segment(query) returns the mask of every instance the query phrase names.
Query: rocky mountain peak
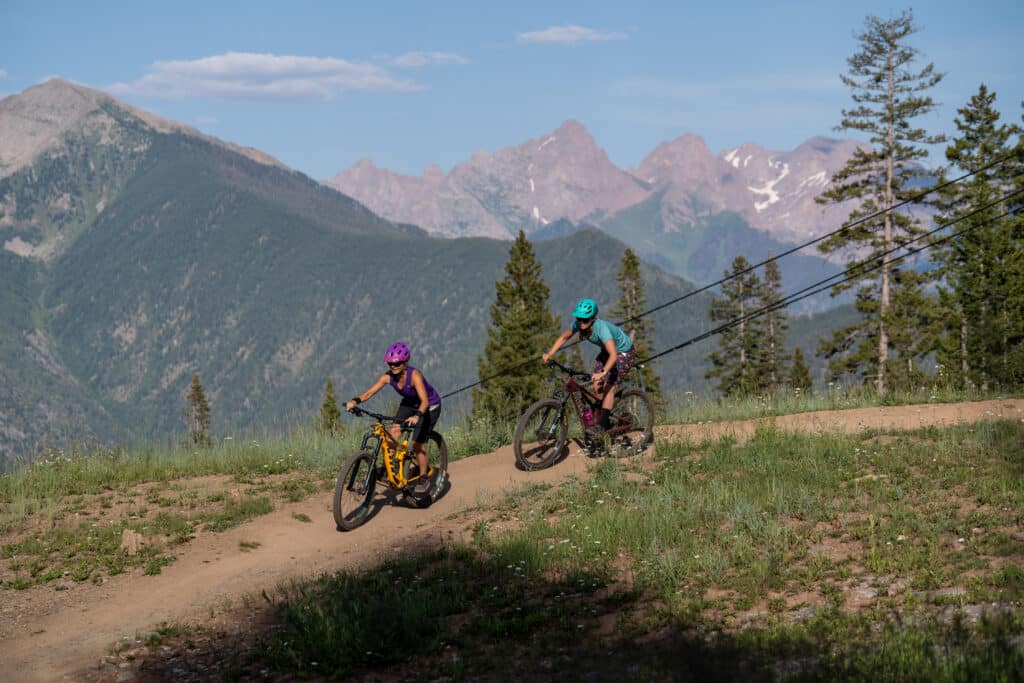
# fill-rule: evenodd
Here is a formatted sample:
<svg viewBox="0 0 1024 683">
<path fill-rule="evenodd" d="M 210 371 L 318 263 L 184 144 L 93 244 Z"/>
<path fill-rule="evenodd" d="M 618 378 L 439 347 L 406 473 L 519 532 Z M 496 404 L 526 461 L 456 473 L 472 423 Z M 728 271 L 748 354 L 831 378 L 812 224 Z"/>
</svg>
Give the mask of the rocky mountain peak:
<svg viewBox="0 0 1024 683">
<path fill-rule="evenodd" d="M 165 119 L 122 102 L 104 92 L 58 78 L 57 77 L 0 100 L 0 177 L 8 175 L 29 164 L 42 152 L 60 144 L 63 136 L 72 131 L 95 133 L 104 140 L 109 140 L 109 131 L 119 124 L 111 113 L 112 107 L 144 123 L 148 128 L 161 133 L 177 132 L 198 137 L 244 155 L 260 163 L 285 167 L 279 161 L 261 151 L 228 143 L 204 134 L 192 127 Z"/>
<path fill-rule="evenodd" d="M 702 181 L 715 173 L 715 159 L 702 137 L 688 133 L 670 141 L 659 144 L 641 163 L 635 173 L 639 178 L 652 185 L 659 186 L 671 183 L 684 185 L 691 189 L 699 185 Z"/>
<path fill-rule="evenodd" d="M 436 164 L 430 164 L 424 170 L 422 176 L 425 181 L 436 186 L 442 184 L 445 178 L 445 174 L 442 168 Z"/>
</svg>

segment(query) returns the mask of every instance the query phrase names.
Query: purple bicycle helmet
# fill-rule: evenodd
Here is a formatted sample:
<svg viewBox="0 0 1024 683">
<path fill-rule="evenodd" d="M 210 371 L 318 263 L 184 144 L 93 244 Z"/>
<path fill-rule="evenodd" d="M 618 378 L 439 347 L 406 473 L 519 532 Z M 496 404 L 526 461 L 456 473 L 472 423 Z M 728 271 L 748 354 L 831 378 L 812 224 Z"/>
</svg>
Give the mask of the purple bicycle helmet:
<svg viewBox="0 0 1024 683">
<path fill-rule="evenodd" d="M 404 343 L 399 341 L 394 343 L 387 348 L 384 357 L 385 362 L 388 363 L 407 362 L 410 357 L 410 348 Z"/>
</svg>

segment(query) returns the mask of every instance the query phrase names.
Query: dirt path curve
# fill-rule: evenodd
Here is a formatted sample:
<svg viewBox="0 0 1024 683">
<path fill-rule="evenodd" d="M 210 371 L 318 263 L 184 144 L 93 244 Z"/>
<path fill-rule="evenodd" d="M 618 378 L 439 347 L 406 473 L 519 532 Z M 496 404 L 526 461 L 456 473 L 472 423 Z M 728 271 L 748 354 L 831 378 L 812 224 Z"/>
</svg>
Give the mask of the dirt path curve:
<svg viewBox="0 0 1024 683">
<path fill-rule="evenodd" d="M 33 590 L 33 604 L 16 626 L 0 624 L 0 679 L 19 682 L 77 680 L 121 638 L 147 632 L 160 622 L 185 623 L 207 620 L 216 608 L 273 587 L 287 579 L 305 577 L 345 567 L 365 566 L 393 553 L 409 536 L 439 534 L 440 526 L 454 513 L 496 500 L 503 490 L 527 482 L 553 482 L 586 471 L 590 462 L 574 446 L 568 458 L 549 470 L 527 474 L 514 468 L 511 447 L 461 460 L 450 465 L 452 489 L 427 511 L 386 505 L 364 526 L 348 534 L 335 531 L 329 495 L 317 495 L 223 533 L 202 534 L 183 547 L 177 560 L 158 576 L 126 575 L 112 577 L 107 583 L 58 593 L 44 586 Z M 870 428 L 912 428 L 973 422 L 988 419 L 1024 419 L 1024 400 L 1016 399 L 956 404 L 936 404 L 807 413 L 764 420 L 658 427 L 655 440 L 681 435 L 697 440 L 732 434 L 743 440 L 760 425 L 775 424 L 779 429 L 809 432 L 852 432 Z M 312 524 L 301 524 L 292 517 L 298 512 L 310 516 Z M 239 547 L 242 541 L 260 545 L 248 553 Z"/>
</svg>

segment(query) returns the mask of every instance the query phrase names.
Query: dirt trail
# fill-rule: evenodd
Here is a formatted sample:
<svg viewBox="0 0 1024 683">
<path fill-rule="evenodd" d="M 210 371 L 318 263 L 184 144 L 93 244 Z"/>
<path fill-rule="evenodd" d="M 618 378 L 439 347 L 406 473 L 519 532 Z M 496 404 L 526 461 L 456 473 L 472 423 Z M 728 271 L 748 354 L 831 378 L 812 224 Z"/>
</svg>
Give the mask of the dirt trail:
<svg viewBox="0 0 1024 683">
<path fill-rule="evenodd" d="M 336 532 L 330 507 L 330 495 L 325 493 L 288 506 L 226 532 L 202 534 L 181 548 L 178 559 L 158 576 L 120 575 L 99 586 L 85 585 L 61 593 L 43 585 L 26 593 L 32 604 L 13 619 L 5 609 L 0 627 L 0 679 L 14 681 L 78 680 L 120 638 L 148 631 L 161 622 L 184 623 L 207 620 L 216 608 L 273 587 L 287 579 L 305 577 L 340 568 L 366 566 L 394 553 L 409 536 L 439 534 L 441 524 L 456 512 L 495 501 L 502 491 L 526 482 L 553 482 L 586 471 L 591 461 L 573 447 L 568 458 L 551 469 L 527 474 L 514 468 L 511 447 L 461 460 L 450 465 L 452 489 L 427 511 L 385 504 L 366 525 L 350 533 Z M 807 432 L 852 432 L 872 428 L 909 428 L 967 423 L 988 419 L 1024 419 L 1024 400 L 1017 399 L 955 404 L 936 404 L 807 413 L 770 419 L 696 425 L 658 427 L 655 441 L 679 435 L 698 440 L 732 434 L 745 439 L 760 425 L 773 424 L 779 429 Z M 299 512 L 310 516 L 312 524 L 302 524 L 292 517 Z M 242 541 L 260 545 L 248 553 L 239 547 Z"/>
</svg>

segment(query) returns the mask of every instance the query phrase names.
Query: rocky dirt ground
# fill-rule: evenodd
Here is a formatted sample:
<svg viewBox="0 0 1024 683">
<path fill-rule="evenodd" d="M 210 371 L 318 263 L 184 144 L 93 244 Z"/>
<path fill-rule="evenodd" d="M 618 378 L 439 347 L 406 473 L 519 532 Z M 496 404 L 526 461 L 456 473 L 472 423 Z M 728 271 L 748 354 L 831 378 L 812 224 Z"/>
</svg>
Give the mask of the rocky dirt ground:
<svg viewBox="0 0 1024 683">
<path fill-rule="evenodd" d="M 266 627 L 253 617 L 261 592 L 290 579 L 307 577 L 339 569 L 371 566 L 397 553 L 457 540 L 472 527 L 476 511 L 494 501 L 503 490 L 527 482 L 555 482 L 587 471 L 590 460 L 574 448 L 566 459 L 551 469 L 529 473 L 516 470 L 511 446 L 451 463 L 452 488 L 426 511 L 385 504 L 366 525 L 350 533 L 338 533 L 332 520 L 330 492 L 319 491 L 297 502 L 282 502 L 274 511 L 221 533 L 202 533 L 174 548 L 175 560 L 156 575 L 145 575 L 139 566 L 101 582 L 70 582 L 63 591 L 49 583 L 23 590 L 0 589 L 0 679 L 14 681 L 105 681 L 146 680 L 141 667 L 146 658 L 179 656 L 168 649 L 147 646 L 147 637 L 155 636 L 161 624 L 199 624 L 193 637 L 200 643 L 243 633 Z M 732 433 L 742 440 L 760 425 L 773 424 L 779 429 L 806 432 L 853 432 L 872 428 L 903 429 L 974 422 L 989 419 L 1024 419 L 1024 400 L 1017 399 L 954 404 L 934 404 L 806 413 L 763 420 L 658 427 L 655 441 L 684 437 L 698 440 Z M 208 480 L 192 482 L 206 488 L 225 484 Z M 200 660 L 182 668 L 195 672 L 205 665 Z"/>
</svg>

